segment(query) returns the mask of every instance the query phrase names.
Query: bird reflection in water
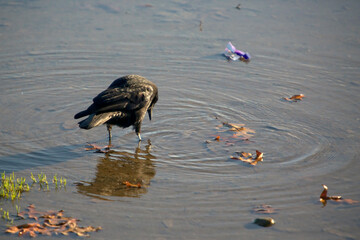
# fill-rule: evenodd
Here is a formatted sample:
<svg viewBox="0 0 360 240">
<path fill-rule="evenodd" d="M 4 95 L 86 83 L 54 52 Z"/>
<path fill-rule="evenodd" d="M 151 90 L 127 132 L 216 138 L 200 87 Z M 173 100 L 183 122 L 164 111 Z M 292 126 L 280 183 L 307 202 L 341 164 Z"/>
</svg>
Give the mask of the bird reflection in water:
<svg viewBox="0 0 360 240">
<path fill-rule="evenodd" d="M 144 151 L 140 146 L 140 142 L 133 153 L 122 151 L 111 150 L 106 153 L 104 157 L 99 158 L 98 162 L 96 175 L 93 181 L 89 182 L 84 182 L 84 181 L 77 183 L 77 188 L 79 193 L 100 199 L 107 200 L 113 200 L 106 198 L 107 196 L 126 197 L 139 197 L 144 194 L 146 194 L 151 180 L 156 175 L 155 167 L 152 160 L 157 158 L 150 153 L 151 149 L 151 143 L 149 139 Z M 141 187 L 129 187 L 124 184 L 125 181 L 135 184 L 141 183 Z"/>
</svg>

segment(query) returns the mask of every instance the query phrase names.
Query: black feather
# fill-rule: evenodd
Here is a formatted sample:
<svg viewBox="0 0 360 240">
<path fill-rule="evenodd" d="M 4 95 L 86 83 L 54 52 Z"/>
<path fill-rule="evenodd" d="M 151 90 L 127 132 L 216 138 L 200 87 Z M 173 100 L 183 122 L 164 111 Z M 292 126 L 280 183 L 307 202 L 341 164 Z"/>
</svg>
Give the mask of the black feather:
<svg viewBox="0 0 360 240">
<path fill-rule="evenodd" d="M 158 99 L 158 90 L 155 84 L 145 78 L 138 75 L 128 75 L 115 80 L 108 88 L 93 98 L 93 103 L 85 110 L 78 113 L 73 117 L 76 119 L 90 115 L 89 117 L 79 122 L 80 128 L 89 129 L 103 124 L 114 125 L 125 128 L 133 125 L 136 132 L 140 137 L 141 124 L 147 110 L 151 112 Z M 110 129 L 109 131 L 109 138 L 111 138 Z"/>
</svg>

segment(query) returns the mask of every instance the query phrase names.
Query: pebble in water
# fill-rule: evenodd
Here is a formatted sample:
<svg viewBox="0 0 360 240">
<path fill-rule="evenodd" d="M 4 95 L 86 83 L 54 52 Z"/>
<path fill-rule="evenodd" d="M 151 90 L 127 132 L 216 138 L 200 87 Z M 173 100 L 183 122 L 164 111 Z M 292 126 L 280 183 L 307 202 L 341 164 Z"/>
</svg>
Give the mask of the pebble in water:
<svg viewBox="0 0 360 240">
<path fill-rule="evenodd" d="M 256 218 L 254 221 L 254 223 L 260 226 L 265 227 L 269 227 L 275 224 L 275 222 L 273 218 L 267 217 L 269 218 Z"/>
</svg>

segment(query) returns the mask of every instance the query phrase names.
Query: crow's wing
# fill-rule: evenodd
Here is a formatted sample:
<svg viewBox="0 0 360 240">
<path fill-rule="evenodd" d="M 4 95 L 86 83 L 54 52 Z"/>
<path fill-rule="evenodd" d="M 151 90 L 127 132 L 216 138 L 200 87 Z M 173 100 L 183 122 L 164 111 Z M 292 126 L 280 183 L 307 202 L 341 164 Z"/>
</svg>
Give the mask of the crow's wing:
<svg viewBox="0 0 360 240">
<path fill-rule="evenodd" d="M 102 92 L 97 96 L 93 100 L 96 113 L 110 112 L 115 111 L 120 111 L 124 112 L 137 110 L 142 108 L 150 104 L 151 98 L 153 94 L 154 90 L 152 86 L 148 85 L 143 85 L 139 86 L 134 86 L 126 88 L 109 88 Z"/>
</svg>

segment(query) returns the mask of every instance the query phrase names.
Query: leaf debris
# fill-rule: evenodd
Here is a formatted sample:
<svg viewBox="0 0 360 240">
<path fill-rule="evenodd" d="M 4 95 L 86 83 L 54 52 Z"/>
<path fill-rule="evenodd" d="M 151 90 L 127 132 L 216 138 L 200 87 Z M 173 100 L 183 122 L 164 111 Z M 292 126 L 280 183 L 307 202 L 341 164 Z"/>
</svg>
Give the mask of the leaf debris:
<svg viewBox="0 0 360 240">
<path fill-rule="evenodd" d="M 301 101 L 305 96 L 304 94 L 299 94 L 297 95 L 293 95 L 293 96 L 289 98 L 285 98 L 285 97 L 282 99 L 293 102 Z"/>
<path fill-rule="evenodd" d="M 73 233 L 79 236 L 84 237 L 90 237 L 89 233 L 92 232 L 98 231 L 102 229 L 100 226 L 98 227 L 89 226 L 85 227 L 81 227 L 76 223 L 80 220 L 70 217 L 63 217 L 64 210 L 56 211 L 51 210 L 43 212 L 35 210 L 35 205 L 31 205 L 27 207 L 27 211 L 25 211 L 18 213 L 18 217 L 25 218 L 25 215 L 28 215 L 28 218 L 36 220 L 36 222 L 25 223 L 21 225 L 8 227 L 5 232 L 9 233 L 14 234 L 18 233 L 19 236 L 28 235 L 31 237 L 35 237 L 39 234 L 51 236 L 54 232 L 56 235 L 60 233 L 67 236 L 69 233 Z M 44 219 L 41 221 L 38 219 Z"/>
<path fill-rule="evenodd" d="M 128 182 L 130 181 L 126 181 L 122 183 L 128 187 L 136 188 L 140 188 L 143 186 L 139 183 L 135 184 Z"/>
<path fill-rule="evenodd" d="M 327 186 L 323 184 L 323 190 L 321 194 L 320 195 L 320 202 L 324 205 L 322 206 L 326 206 L 327 202 L 327 200 L 334 200 L 334 201 L 343 203 L 352 204 L 359 203 L 359 201 L 354 200 L 350 199 L 346 199 L 342 198 L 342 196 L 327 196 L 328 188 Z"/>
<path fill-rule="evenodd" d="M 237 124 L 225 122 L 220 122 L 222 123 L 215 128 L 219 130 L 217 134 L 212 140 L 206 140 L 205 143 L 210 143 L 215 141 L 220 142 L 225 142 L 226 145 L 233 145 L 239 140 L 243 141 L 247 141 L 252 137 L 255 132 L 255 130 L 248 128 L 245 127 L 245 124 Z M 229 136 L 223 136 L 223 132 L 224 134 L 225 132 L 229 132 L 232 134 Z M 224 128 L 225 126 L 225 129 L 221 129 Z"/>
<path fill-rule="evenodd" d="M 110 149 L 111 145 L 107 145 L 102 147 L 96 144 L 88 143 L 87 142 L 88 145 L 89 146 L 85 148 L 86 151 L 90 151 L 95 150 L 95 153 L 106 153 L 110 151 Z"/>
<path fill-rule="evenodd" d="M 231 159 L 240 160 L 243 162 L 249 163 L 249 164 L 254 166 L 257 165 L 258 162 L 263 161 L 263 153 L 257 150 L 256 149 L 256 154 L 255 158 L 253 157 L 251 153 L 245 152 L 237 152 L 238 156 L 230 156 Z"/>
</svg>

